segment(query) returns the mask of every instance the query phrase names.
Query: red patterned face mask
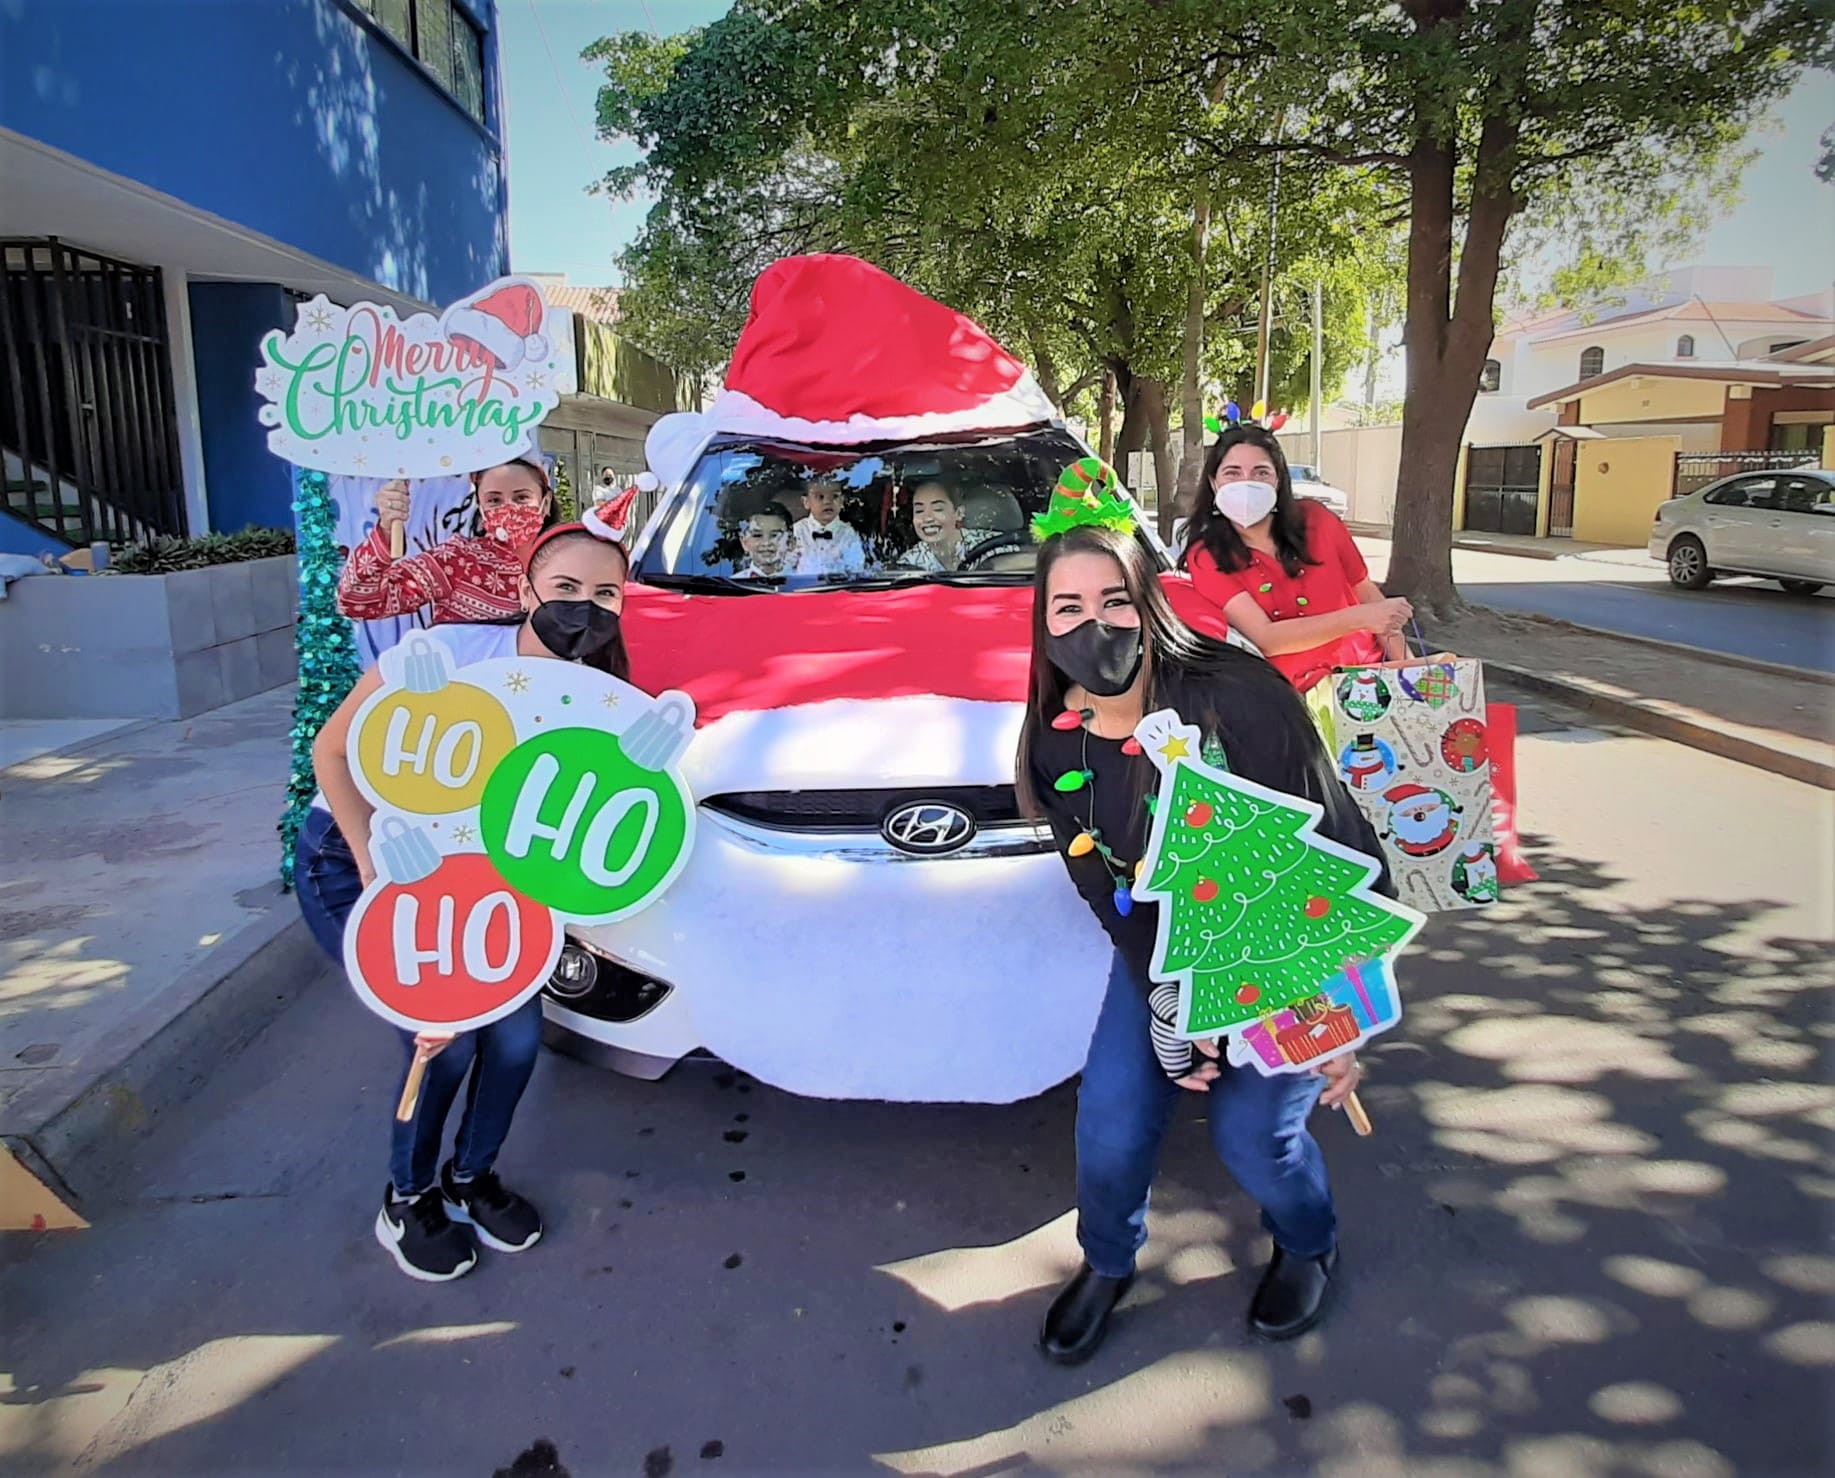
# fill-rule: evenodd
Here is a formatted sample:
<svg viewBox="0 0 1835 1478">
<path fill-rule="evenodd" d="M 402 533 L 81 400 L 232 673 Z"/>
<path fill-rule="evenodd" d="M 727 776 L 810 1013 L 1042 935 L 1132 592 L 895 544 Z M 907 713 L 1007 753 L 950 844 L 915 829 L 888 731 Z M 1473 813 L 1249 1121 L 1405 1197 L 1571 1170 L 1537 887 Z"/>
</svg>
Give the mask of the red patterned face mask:
<svg viewBox="0 0 1835 1478">
<path fill-rule="evenodd" d="M 511 550 L 517 549 L 532 540 L 541 530 L 544 517 L 539 505 L 521 504 L 503 504 L 483 510 L 481 517 L 487 536 Z"/>
</svg>

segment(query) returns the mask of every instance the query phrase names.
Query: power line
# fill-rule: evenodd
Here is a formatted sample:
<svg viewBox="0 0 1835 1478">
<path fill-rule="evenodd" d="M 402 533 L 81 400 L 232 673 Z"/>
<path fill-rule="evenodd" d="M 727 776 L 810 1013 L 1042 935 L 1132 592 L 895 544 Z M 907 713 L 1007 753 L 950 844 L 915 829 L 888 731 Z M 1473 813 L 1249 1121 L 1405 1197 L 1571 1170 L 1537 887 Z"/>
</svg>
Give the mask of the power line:
<svg viewBox="0 0 1835 1478">
<path fill-rule="evenodd" d="M 647 0 L 639 0 L 651 32 L 654 37 L 660 37 L 660 33 L 657 28 L 650 10 Z"/>
<path fill-rule="evenodd" d="M 590 138 L 580 123 L 572 107 L 565 82 L 559 68 L 535 0 L 528 0 L 529 8 L 556 81 L 562 104 L 582 144 L 584 155 L 589 166 L 596 175 L 600 170 L 600 165 L 593 156 Z"/>
</svg>

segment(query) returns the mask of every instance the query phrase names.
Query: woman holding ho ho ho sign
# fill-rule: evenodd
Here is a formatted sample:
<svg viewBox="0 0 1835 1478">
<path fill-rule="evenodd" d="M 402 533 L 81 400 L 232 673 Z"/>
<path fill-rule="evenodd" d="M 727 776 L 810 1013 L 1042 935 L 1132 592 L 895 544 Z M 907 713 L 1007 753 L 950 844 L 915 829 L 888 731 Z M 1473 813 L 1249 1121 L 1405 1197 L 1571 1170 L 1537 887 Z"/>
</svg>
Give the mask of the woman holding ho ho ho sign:
<svg viewBox="0 0 1835 1478">
<path fill-rule="evenodd" d="M 541 1046 L 540 988 L 560 950 L 565 918 L 618 918 L 651 902 L 685 862 L 693 826 L 685 789 L 668 767 L 692 730 L 692 707 L 674 694 L 651 706 L 614 737 L 588 713 L 558 707 L 597 696 L 608 710 L 625 694 L 651 702 L 624 685 L 630 668 L 619 624 L 629 563 L 620 528 L 591 513 L 583 523 L 551 527 L 521 549 L 519 625 L 447 625 L 394 649 L 364 676 L 318 735 L 312 754 L 321 788 L 297 844 L 296 880 L 303 917 L 318 943 L 345 966 L 365 1003 L 401 1028 L 404 1056 L 387 1187 L 374 1225 L 377 1240 L 410 1278 L 445 1282 L 472 1270 L 478 1242 L 508 1253 L 532 1247 L 544 1230 L 536 1207 L 503 1184 L 493 1169 Z M 469 1073 L 471 1081 L 451 1160 L 439 1164 L 445 1119 Z M 425 831 L 390 813 L 372 831 L 377 800 L 443 829 L 438 851 Z M 583 665 L 605 676 L 583 684 L 549 668 Z M 524 741 L 513 715 L 540 708 Z M 437 643 L 461 670 L 451 684 Z M 672 700 L 687 717 L 659 724 Z"/>
</svg>

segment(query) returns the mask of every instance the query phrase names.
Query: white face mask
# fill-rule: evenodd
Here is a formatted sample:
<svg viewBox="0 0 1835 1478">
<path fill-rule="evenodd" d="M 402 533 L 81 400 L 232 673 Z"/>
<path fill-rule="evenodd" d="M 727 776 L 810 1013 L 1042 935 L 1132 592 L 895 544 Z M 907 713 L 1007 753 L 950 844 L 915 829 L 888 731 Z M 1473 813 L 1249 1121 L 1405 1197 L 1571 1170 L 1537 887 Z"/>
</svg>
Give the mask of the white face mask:
<svg viewBox="0 0 1835 1478">
<path fill-rule="evenodd" d="M 1268 517 L 1276 505 L 1277 491 L 1273 485 L 1257 481 L 1232 481 L 1217 485 L 1214 492 L 1215 507 L 1231 522 L 1240 528 L 1247 528 Z"/>
</svg>

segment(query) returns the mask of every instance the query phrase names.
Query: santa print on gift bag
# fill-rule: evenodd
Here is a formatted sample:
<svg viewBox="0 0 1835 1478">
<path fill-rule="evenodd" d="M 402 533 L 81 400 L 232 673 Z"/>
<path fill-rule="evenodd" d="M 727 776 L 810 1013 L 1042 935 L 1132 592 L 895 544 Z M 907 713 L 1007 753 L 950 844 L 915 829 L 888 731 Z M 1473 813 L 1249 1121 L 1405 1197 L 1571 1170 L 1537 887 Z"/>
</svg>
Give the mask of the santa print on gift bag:
<svg viewBox="0 0 1835 1478">
<path fill-rule="evenodd" d="M 582 664 L 521 657 L 497 658 L 457 668 L 437 631 L 418 634 L 380 658 L 383 681 L 353 719 L 349 747 L 354 779 L 377 810 L 372 832 L 378 875 L 358 900 L 345 935 L 345 962 L 354 987 L 371 1010 L 412 1031 L 470 1030 L 507 1014 L 540 989 L 560 956 L 567 922 L 605 923 L 653 904 L 686 865 L 694 839 L 694 804 L 678 763 L 695 730 L 692 702 L 676 691 L 656 697 Z"/>
<path fill-rule="evenodd" d="M 1161 774 L 1151 834 L 1133 896 L 1160 904 L 1150 975 L 1181 987 L 1176 1028 L 1185 1038 L 1215 1038 L 1287 1011 L 1292 1019 L 1273 1024 L 1285 1064 L 1264 1071 L 1296 1070 L 1351 1049 L 1367 1035 L 1350 1006 L 1329 998 L 1327 987 L 1349 971 L 1378 961 L 1388 965 L 1421 927 L 1422 916 L 1371 891 L 1380 869 L 1378 862 L 1317 833 L 1322 807 L 1230 774 L 1202 760 L 1199 731 L 1167 709 L 1144 718 L 1134 734 Z"/>
</svg>

